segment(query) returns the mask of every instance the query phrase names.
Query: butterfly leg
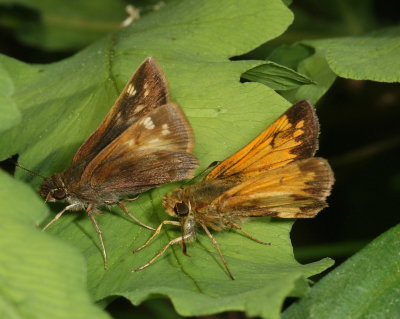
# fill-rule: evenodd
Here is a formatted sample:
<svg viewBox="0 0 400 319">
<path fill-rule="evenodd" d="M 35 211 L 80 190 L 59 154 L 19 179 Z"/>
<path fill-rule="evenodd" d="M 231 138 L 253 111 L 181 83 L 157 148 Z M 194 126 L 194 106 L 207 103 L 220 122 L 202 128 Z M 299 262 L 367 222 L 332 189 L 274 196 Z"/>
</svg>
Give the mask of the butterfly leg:
<svg viewBox="0 0 400 319">
<path fill-rule="evenodd" d="M 104 269 L 107 269 L 108 267 L 108 260 L 104 243 L 103 241 L 102 232 L 99 227 L 93 215 L 94 211 L 93 210 L 93 206 L 91 205 L 89 205 L 86 211 L 98 235 L 101 246 L 102 253 L 104 261 Z"/>
<path fill-rule="evenodd" d="M 133 251 L 136 252 L 137 252 L 141 250 L 150 244 L 151 241 L 157 236 L 158 236 L 161 230 L 164 225 L 170 225 L 181 226 L 181 225 L 178 221 L 164 220 L 157 228 L 154 233 L 143 245 Z"/>
<path fill-rule="evenodd" d="M 124 201 L 136 201 L 139 197 L 139 195 L 134 196 L 136 197 L 128 198 L 124 198 Z"/>
<path fill-rule="evenodd" d="M 250 239 L 258 243 L 265 245 L 271 245 L 271 243 L 269 242 L 265 242 L 257 239 L 250 234 L 246 231 L 242 229 L 239 225 L 231 223 L 230 225 L 231 227 L 236 229 L 243 233 L 246 236 Z"/>
<path fill-rule="evenodd" d="M 208 229 L 204 224 L 200 223 L 200 224 L 206 233 L 209 238 L 216 249 L 221 259 L 228 274 L 231 279 L 233 280 L 235 279 L 232 274 L 224 257 L 222 253 L 218 243 L 212 235 Z"/>
<path fill-rule="evenodd" d="M 76 206 L 76 204 L 73 204 L 66 206 L 63 210 L 58 213 L 52 220 L 43 227 L 42 231 L 45 231 L 47 229 L 56 221 L 67 211 L 70 210 Z"/>
<path fill-rule="evenodd" d="M 187 252 L 187 248 L 186 241 L 184 240 L 182 240 L 181 245 L 182 251 L 184 255 L 190 257 L 190 256 Z"/>
<path fill-rule="evenodd" d="M 155 231 L 156 229 L 143 223 L 129 212 L 125 205 L 121 204 L 123 203 L 118 203 L 118 205 L 124 213 L 130 217 L 132 219 L 138 224 L 147 229 Z"/>
<path fill-rule="evenodd" d="M 184 240 L 191 238 L 192 234 L 187 234 L 187 235 L 176 238 L 172 240 L 159 251 L 151 260 L 142 266 L 133 270 L 132 271 L 132 272 L 136 272 L 141 270 L 149 266 L 154 262 L 162 255 L 163 255 L 168 248 L 173 245 L 181 242 Z"/>
</svg>

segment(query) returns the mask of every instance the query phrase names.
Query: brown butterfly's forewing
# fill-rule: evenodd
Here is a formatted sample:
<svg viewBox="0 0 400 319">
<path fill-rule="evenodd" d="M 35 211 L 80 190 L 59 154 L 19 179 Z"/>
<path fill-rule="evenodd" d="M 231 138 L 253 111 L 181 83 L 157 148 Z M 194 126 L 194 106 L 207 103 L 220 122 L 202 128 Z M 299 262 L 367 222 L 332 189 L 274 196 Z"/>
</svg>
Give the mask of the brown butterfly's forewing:
<svg viewBox="0 0 400 319">
<path fill-rule="evenodd" d="M 287 218 L 309 218 L 313 217 L 326 206 L 326 199 L 329 195 L 334 180 L 333 173 L 327 161 L 321 158 L 313 158 L 318 146 L 319 125 L 313 106 L 306 99 L 295 104 L 290 108 L 250 143 L 215 167 L 200 183 L 177 189 L 164 197 L 163 205 L 168 214 L 179 219 L 183 235 L 173 240 L 173 244 L 194 239 L 196 232 L 196 224 L 200 225 L 212 241 L 218 252 L 230 277 L 233 278 L 217 243 L 208 230 L 208 226 L 217 231 L 230 227 L 236 228 L 252 239 L 262 243 L 243 230 L 239 225 L 244 218 L 256 216 L 269 216 Z M 148 266 L 163 253 L 164 249 L 145 265 L 135 270 L 139 270 Z M 154 234 L 140 249 L 147 245 L 155 236 Z M 171 245 L 172 240 L 166 247 Z"/>
<path fill-rule="evenodd" d="M 67 210 L 86 210 L 98 234 L 102 247 L 105 264 L 107 266 L 107 258 L 100 230 L 94 218 L 93 213 L 99 206 L 118 204 L 125 213 L 147 228 L 153 229 L 143 224 L 130 214 L 120 201 L 132 197 L 158 185 L 190 177 L 198 165 L 197 160 L 192 154 L 194 145 L 192 132 L 189 124 L 184 114 L 178 105 L 170 102 L 166 81 L 158 65 L 153 58 L 147 58 L 134 74 L 103 121 L 97 129 L 77 151 L 70 166 L 63 172 L 52 176 L 42 184 L 40 194 L 49 201 L 64 200 L 70 204 L 54 218 L 45 228 L 55 221 Z"/>
<path fill-rule="evenodd" d="M 153 110 L 169 102 L 169 94 L 166 80 L 160 68 L 154 58 L 149 57 L 142 63 L 127 83 L 114 104 L 103 121 L 96 130 L 81 146 L 74 155 L 69 171 L 68 175 L 74 179 L 78 179 L 87 165 L 109 144 L 136 121 Z"/>
</svg>

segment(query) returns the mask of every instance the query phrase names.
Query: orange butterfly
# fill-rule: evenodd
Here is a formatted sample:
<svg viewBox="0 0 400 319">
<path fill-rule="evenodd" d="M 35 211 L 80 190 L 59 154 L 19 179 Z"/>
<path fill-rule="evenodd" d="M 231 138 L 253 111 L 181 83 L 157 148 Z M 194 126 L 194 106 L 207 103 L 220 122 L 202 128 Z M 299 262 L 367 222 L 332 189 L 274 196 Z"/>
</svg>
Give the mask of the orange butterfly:
<svg viewBox="0 0 400 319">
<path fill-rule="evenodd" d="M 313 107 L 306 99 L 295 104 L 291 107 L 249 144 L 219 164 L 199 183 L 176 189 L 164 197 L 163 205 L 167 213 L 179 221 L 167 220 L 161 223 L 146 243 L 136 250 L 140 250 L 149 244 L 160 232 L 163 225 L 173 225 L 182 227 L 182 235 L 172 240 L 146 264 L 132 271 L 134 272 L 146 268 L 158 258 L 173 244 L 182 243 L 182 251 L 186 254 L 186 242 L 195 239 L 198 225 L 203 229 L 214 245 L 230 278 L 234 278 L 217 243 L 209 230 L 221 231 L 228 228 L 235 228 L 251 239 L 263 244 L 269 244 L 256 239 L 240 227 L 241 222 L 245 217 L 267 216 L 285 218 L 312 218 L 327 205 L 326 200 L 330 193 L 334 178 L 330 165 L 325 159 L 313 157 L 318 147 L 319 124 Z"/>
</svg>

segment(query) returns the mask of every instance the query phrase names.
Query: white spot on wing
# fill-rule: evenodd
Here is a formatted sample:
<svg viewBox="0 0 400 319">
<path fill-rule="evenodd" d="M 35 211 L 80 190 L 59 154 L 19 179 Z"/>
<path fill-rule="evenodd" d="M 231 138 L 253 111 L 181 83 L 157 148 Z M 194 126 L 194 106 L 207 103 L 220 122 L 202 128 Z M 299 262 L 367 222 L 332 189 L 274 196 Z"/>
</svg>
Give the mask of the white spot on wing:
<svg viewBox="0 0 400 319">
<path fill-rule="evenodd" d="M 145 107 L 145 105 L 141 104 L 140 104 L 136 106 L 134 110 L 134 114 L 136 114 L 143 110 Z"/>
<path fill-rule="evenodd" d="M 134 85 L 131 83 L 130 82 L 127 88 L 127 92 L 130 96 L 134 96 L 136 93 L 136 91 Z"/>
<path fill-rule="evenodd" d="M 146 129 L 147 129 L 151 130 L 155 128 L 155 126 L 151 118 L 152 117 L 146 117 L 143 122 L 144 125 Z"/>
<path fill-rule="evenodd" d="M 170 133 L 168 124 L 163 124 L 162 127 L 162 135 L 166 135 Z"/>
</svg>

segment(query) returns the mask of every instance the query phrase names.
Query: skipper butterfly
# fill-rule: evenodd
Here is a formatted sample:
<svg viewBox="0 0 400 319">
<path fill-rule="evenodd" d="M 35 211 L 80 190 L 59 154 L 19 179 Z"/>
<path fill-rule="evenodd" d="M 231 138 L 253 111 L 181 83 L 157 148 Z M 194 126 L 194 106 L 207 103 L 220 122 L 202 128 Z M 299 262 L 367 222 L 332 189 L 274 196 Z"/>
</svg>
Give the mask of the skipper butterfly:
<svg viewBox="0 0 400 319">
<path fill-rule="evenodd" d="M 216 249 L 230 278 L 234 278 L 217 242 L 209 230 L 220 231 L 230 228 L 234 228 L 258 243 L 271 244 L 258 240 L 241 228 L 241 221 L 248 217 L 267 216 L 285 218 L 312 218 L 327 205 L 326 200 L 330 193 L 334 178 L 330 165 L 324 158 L 313 157 L 318 147 L 319 123 L 313 107 L 306 99 L 295 104 L 291 107 L 249 144 L 214 167 L 202 181 L 196 184 L 176 189 L 163 198 L 163 207 L 169 215 L 178 219 L 178 221 L 167 220 L 161 223 L 147 242 L 136 250 L 140 250 L 147 246 L 160 232 L 164 225 L 173 225 L 181 227 L 182 235 L 172 240 L 146 264 L 132 271 L 140 271 L 149 266 L 171 246 L 181 242 L 183 254 L 186 254 L 186 242 L 194 240 L 199 226 L 204 230 Z"/>
<path fill-rule="evenodd" d="M 190 178 L 193 172 L 198 166 L 198 161 L 192 154 L 194 143 L 192 131 L 187 119 L 178 105 L 170 101 L 165 77 L 154 59 L 150 57 L 144 61 L 131 78 L 101 124 L 76 152 L 70 165 L 63 172 L 55 174 L 45 180 L 40 189 L 41 196 L 50 202 L 57 201 L 68 202 L 67 206 L 52 219 L 42 230 L 45 230 L 68 210 L 85 210 L 98 235 L 104 260 L 104 265 L 107 269 L 107 256 L 101 232 L 94 216 L 99 207 L 116 204 L 130 217 L 143 227 L 154 230 L 155 229 L 142 223 L 130 213 L 121 201 L 133 198 L 143 192 L 164 183 Z"/>
</svg>

